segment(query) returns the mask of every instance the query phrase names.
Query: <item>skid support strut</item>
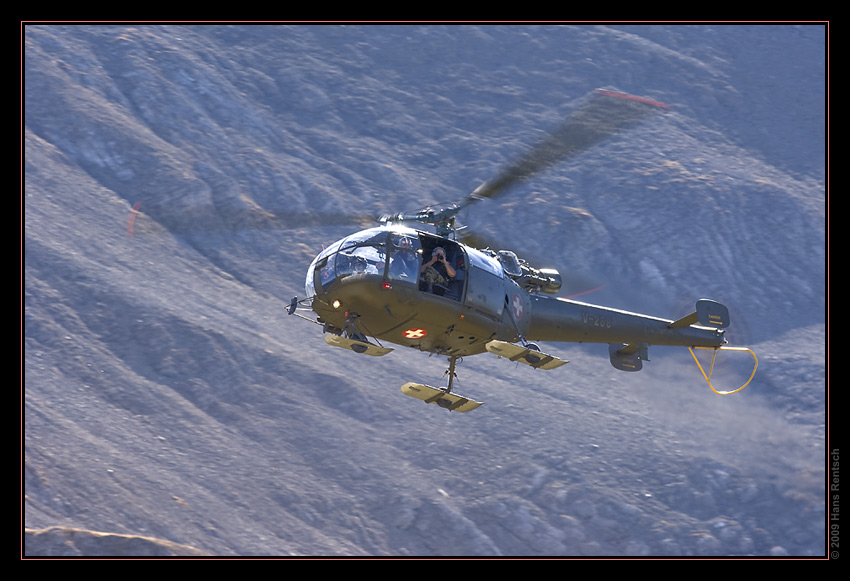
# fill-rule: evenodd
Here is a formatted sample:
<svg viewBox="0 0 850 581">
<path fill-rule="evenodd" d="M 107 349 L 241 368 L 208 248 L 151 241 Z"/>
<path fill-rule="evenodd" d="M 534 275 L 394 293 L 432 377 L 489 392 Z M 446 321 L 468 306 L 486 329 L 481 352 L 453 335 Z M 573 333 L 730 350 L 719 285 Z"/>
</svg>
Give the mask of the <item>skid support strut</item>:
<svg viewBox="0 0 850 581">
<path fill-rule="evenodd" d="M 451 393 L 453 381 L 456 376 L 455 370 L 458 357 L 453 355 L 449 357 L 449 367 L 445 373 L 448 375 L 448 383 L 445 389 L 445 394 Z"/>
</svg>

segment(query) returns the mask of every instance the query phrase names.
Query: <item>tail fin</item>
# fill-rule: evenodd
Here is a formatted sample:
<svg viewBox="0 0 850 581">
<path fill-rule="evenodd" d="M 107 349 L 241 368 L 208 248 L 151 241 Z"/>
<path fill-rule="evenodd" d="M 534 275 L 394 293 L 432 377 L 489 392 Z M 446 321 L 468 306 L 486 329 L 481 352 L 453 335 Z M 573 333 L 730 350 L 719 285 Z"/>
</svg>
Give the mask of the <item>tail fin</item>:
<svg viewBox="0 0 850 581">
<path fill-rule="evenodd" d="M 712 391 L 720 395 L 727 395 L 739 392 L 749 385 L 755 375 L 758 365 L 758 359 L 753 351 L 744 347 L 731 347 L 723 345 L 718 347 L 706 347 L 700 346 L 688 347 L 696 363 Z M 730 391 L 719 391 L 712 383 L 712 378 L 717 351 L 748 352 L 753 357 L 754 365 L 751 375 L 743 385 Z M 681 328 L 696 324 L 716 329 L 724 329 L 730 325 L 730 319 L 728 309 L 720 303 L 707 299 L 699 299 L 696 304 L 696 311 L 668 325 L 672 328 Z M 707 372 L 703 367 L 693 349 L 713 349 L 710 365 Z"/>
<path fill-rule="evenodd" d="M 689 326 L 695 324 L 719 329 L 723 329 L 729 326 L 730 320 L 728 309 L 722 304 L 709 299 L 699 299 L 696 304 L 696 311 L 670 324 L 669 328 L 680 328 Z"/>
</svg>

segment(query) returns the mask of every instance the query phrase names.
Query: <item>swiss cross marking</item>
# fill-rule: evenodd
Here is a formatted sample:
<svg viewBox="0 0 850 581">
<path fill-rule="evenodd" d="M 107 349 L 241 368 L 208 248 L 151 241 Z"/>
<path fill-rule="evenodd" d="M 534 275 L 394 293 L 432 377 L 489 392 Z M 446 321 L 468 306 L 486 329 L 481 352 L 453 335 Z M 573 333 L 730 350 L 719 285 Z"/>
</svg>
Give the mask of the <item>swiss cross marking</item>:
<svg viewBox="0 0 850 581">
<path fill-rule="evenodd" d="M 427 335 L 427 330 L 419 328 L 406 329 L 402 334 L 405 338 L 410 339 L 416 339 L 421 338 Z"/>
<path fill-rule="evenodd" d="M 519 295 L 515 295 L 512 301 L 512 305 L 513 311 L 515 315 L 518 319 L 523 317 L 523 307 L 521 299 Z"/>
</svg>

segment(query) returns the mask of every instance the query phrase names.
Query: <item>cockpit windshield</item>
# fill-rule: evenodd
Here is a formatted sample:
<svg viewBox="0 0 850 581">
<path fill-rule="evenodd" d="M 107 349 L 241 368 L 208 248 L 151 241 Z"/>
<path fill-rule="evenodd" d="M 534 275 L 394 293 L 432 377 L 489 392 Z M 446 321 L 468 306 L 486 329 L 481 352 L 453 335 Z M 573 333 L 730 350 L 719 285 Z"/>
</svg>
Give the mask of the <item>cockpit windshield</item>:
<svg viewBox="0 0 850 581">
<path fill-rule="evenodd" d="M 340 247 L 336 257 L 336 274 L 337 278 L 348 276 L 366 274 L 373 274 L 382 275 L 384 270 L 386 256 L 385 247 L 386 236 L 381 233 L 377 235 L 354 235 L 348 238 Z"/>
<path fill-rule="evenodd" d="M 345 277 L 370 275 L 385 276 L 394 280 L 416 282 L 418 273 L 420 243 L 416 231 L 379 229 L 375 228 L 356 233 L 330 246 L 313 261 L 307 275 L 306 290 L 309 296 L 315 295 L 315 285 L 320 284 L 324 289 L 332 283 Z"/>
</svg>

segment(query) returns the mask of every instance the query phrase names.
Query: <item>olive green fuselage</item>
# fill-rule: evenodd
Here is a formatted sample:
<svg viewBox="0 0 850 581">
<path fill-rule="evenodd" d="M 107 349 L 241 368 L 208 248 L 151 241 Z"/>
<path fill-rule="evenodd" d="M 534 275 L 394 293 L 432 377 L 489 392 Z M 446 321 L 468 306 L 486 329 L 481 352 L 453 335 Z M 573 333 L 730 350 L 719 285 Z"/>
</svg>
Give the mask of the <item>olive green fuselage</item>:
<svg viewBox="0 0 850 581">
<path fill-rule="evenodd" d="M 694 326 L 671 328 L 672 320 L 665 319 L 544 295 L 530 294 L 508 279 L 501 279 L 502 290 L 489 309 L 481 306 L 482 301 L 448 298 L 421 291 L 417 285 L 386 281 L 380 275 L 357 275 L 338 281 L 313 301 L 313 308 L 322 321 L 342 330 L 350 319 L 361 334 L 394 344 L 412 347 L 423 351 L 463 356 L 485 352 L 485 344 L 492 339 L 515 342 L 523 338 L 528 341 L 696 346 L 718 347 L 725 343 L 722 331 L 706 327 Z"/>
<path fill-rule="evenodd" d="M 555 297 L 543 292 L 530 292 L 530 288 L 556 292 L 560 287 L 559 274 L 550 270 L 537 273 L 556 273 L 557 281 L 529 286 L 516 264 L 507 264 L 505 254 L 479 250 L 456 241 L 415 230 L 398 227 L 382 227 L 358 232 L 326 248 L 311 264 L 306 278 L 306 292 L 312 299 L 312 307 L 327 332 L 362 339 L 371 338 L 434 353 L 462 356 L 485 352 L 488 342 L 495 340 L 513 343 L 519 341 L 576 342 L 636 345 L 671 345 L 717 347 L 725 343 L 722 330 L 692 324 L 698 319 L 673 321 Z M 442 255 L 451 266 L 451 274 L 438 280 L 427 275 L 434 255 Z M 716 317 L 728 324 L 728 313 L 712 311 L 717 303 L 702 301 L 701 321 Z"/>
</svg>

